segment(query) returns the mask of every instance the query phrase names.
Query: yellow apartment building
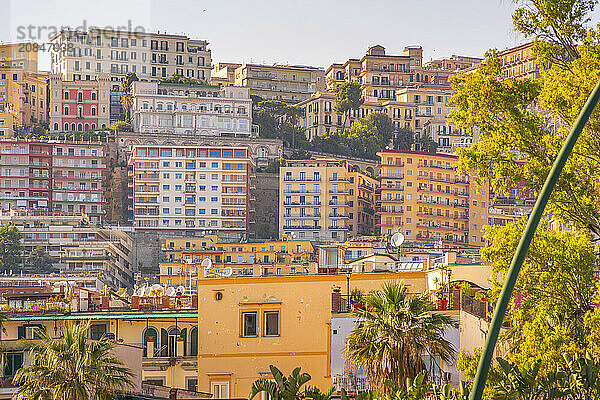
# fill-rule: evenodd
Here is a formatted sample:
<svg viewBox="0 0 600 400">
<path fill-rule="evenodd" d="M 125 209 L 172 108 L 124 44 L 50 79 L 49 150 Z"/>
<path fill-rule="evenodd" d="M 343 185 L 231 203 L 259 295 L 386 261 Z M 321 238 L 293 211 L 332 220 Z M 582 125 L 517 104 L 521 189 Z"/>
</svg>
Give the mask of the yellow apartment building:
<svg viewBox="0 0 600 400">
<path fill-rule="evenodd" d="M 0 69 L 13 68 L 22 69 L 26 71 L 35 72 L 38 70 L 38 49 L 35 48 L 36 44 L 34 43 L 14 43 L 10 44 L 0 44 Z"/>
<path fill-rule="evenodd" d="M 331 334 L 332 312 L 339 311 L 340 301 L 334 301 L 334 291 L 346 293 L 348 286 L 351 290 L 358 289 L 364 293 L 381 287 L 384 281 L 403 280 L 411 292 L 427 290 L 425 271 L 370 273 L 351 274 L 349 280 L 345 274 L 333 275 L 317 275 L 215 278 L 202 278 L 198 280 L 198 323 L 199 329 L 198 390 L 212 393 L 214 398 L 247 398 L 253 381 L 260 379 L 272 379 L 268 366 L 274 364 L 288 375 L 297 366 L 302 366 L 302 371 L 310 373 L 312 378 L 310 383 L 325 391 L 331 387 Z"/>
<path fill-rule="evenodd" d="M 0 79 L 0 137 L 13 137 L 16 128 L 20 125 L 21 108 L 21 86 L 10 79 Z"/>
<path fill-rule="evenodd" d="M 214 67 L 210 77 L 210 81 L 211 85 L 228 86 L 235 86 L 235 70 L 242 65 L 238 63 L 231 63 L 217 62 Z"/>
<path fill-rule="evenodd" d="M 276 65 L 241 64 L 235 71 L 235 86 L 249 87 L 251 95 L 256 95 L 260 97 L 264 100 L 277 100 L 292 103 L 296 103 L 309 97 L 313 93 L 324 90 L 325 86 L 324 71 L 322 68 L 304 66 Z"/>
<path fill-rule="evenodd" d="M 14 127 L 30 126 L 39 123 L 43 123 L 48 121 L 47 103 L 47 74 L 35 72 L 31 72 L 21 68 L 0 68 L 0 119 L 7 113 L 11 115 Z M 3 136 L 7 137 L 12 136 L 13 132 L 6 129 Z M 18 91 L 14 84 L 19 85 Z M 5 127 L 10 126 L 5 123 Z M 4 128 L 0 125 L 0 130 Z"/>
<path fill-rule="evenodd" d="M 197 390 L 198 352 L 198 344 L 197 311 L 193 309 L 179 309 L 144 311 L 136 310 L 117 310 L 103 309 L 92 311 L 75 311 L 66 313 L 38 312 L 17 312 L 12 314 L 9 321 L 3 322 L 2 341 L 16 343 L 5 354 L 8 366 L 5 370 L 5 378 L 10 380 L 23 363 L 26 351 L 23 340 L 37 338 L 36 329 L 41 328 L 55 337 L 60 334 L 62 326 L 66 323 L 90 321 L 90 339 L 98 339 L 104 336 L 112 337 L 118 343 L 138 347 L 142 352 L 141 376 L 143 381 L 168 387 Z"/>
<path fill-rule="evenodd" d="M 272 241 L 256 243 L 219 243 L 217 237 L 213 235 L 208 235 L 203 238 L 180 238 L 166 239 L 162 250 L 165 255 L 166 262 L 159 263 L 161 284 L 168 286 L 183 286 L 187 289 L 196 277 L 208 275 L 217 276 L 225 273 L 237 276 L 285 275 L 300 273 L 305 273 L 306 269 L 314 272 L 314 247 L 310 241 L 293 240 L 289 238 L 279 241 Z M 211 259 L 212 267 L 206 270 L 200 264 L 207 258 Z"/>
<path fill-rule="evenodd" d="M 368 232 L 372 229 L 369 224 L 373 221 L 374 197 L 377 181 L 366 174 L 360 172 L 346 160 L 336 159 L 317 159 L 315 160 L 288 160 L 280 169 L 279 222 L 280 236 L 291 236 L 301 240 L 308 240 L 325 242 L 342 241 L 361 232 Z"/>
<path fill-rule="evenodd" d="M 484 246 L 482 227 L 488 224 L 489 186 L 487 182 L 482 186 L 469 181 L 468 177 L 456 175 L 456 166 L 457 156 L 449 154 L 390 150 L 385 149 L 378 153 L 381 160 L 381 193 L 378 206 L 378 221 L 381 234 L 390 234 L 398 230 L 403 233 L 407 242 L 426 244 L 441 244 L 445 247 L 470 246 Z"/>
</svg>

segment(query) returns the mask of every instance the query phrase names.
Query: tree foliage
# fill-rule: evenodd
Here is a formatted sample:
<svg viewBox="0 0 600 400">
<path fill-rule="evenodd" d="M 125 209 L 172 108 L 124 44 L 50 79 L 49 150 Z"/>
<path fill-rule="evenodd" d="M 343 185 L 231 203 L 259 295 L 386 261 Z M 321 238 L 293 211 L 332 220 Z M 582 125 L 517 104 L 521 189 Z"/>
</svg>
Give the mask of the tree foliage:
<svg viewBox="0 0 600 400">
<path fill-rule="evenodd" d="M 27 269 L 35 274 L 42 274 L 52 272 L 54 269 L 53 265 L 54 259 L 45 251 L 43 247 L 39 246 L 30 252 L 26 259 Z"/>
<path fill-rule="evenodd" d="M 43 330 L 39 330 L 40 342 L 30 345 L 31 354 L 35 362 L 18 370 L 13 381 L 19 387 L 15 398 L 19 400 L 41 399 L 100 400 L 117 400 L 119 395 L 132 388 L 132 381 L 133 373 L 118 360 L 112 353 L 115 346 L 112 342 L 105 339 L 98 341 L 92 341 L 88 339 L 89 322 L 77 325 L 73 324 L 66 324 L 62 329 L 62 337 L 55 339 Z"/>
<path fill-rule="evenodd" d="M 318 388 L 311 386 L 304 386 L 311 380 L 311 376 L 307 373 L 301 373 L 301 368 L 298 367 L 293 370 L 290 376 L 284 377 L 283 372 L 273 365 L 270 365 L 270 370 L 274 380 L 260 379 L 255 381 L 252 386 L 249 398 L 251 400 L 258 394 L 263 392 L 267 394 L 271 400 L 302 400 L 306 399 L 319 400 L 329 400 L 333 392 L 333 388 L 327 392 L 323 392 Z"/>
<path fill-rule="evenodd" d="M 345 82 L 338 87 L 336 95 L 335 111 L 344 115 L 344 119 L 342 129 L 344 131 L 349 114 L 351 110 L 357 111 L 364 102 L 364 98 L 362 96 L 362 92 L 360 84 L 352 81 L 353 82 Z"/>
<path fill-rule="evenodd" d="M 211 86 L 205 81 L 200 79 L 196 79 L 187 77 L 180 75 L 174 74 L 167 78 L 160 78 L 159 81 L 165 83 L 177 84 L 181 84 L 195 86 Z"/>
<path fill-rule="evenodd" d="M 133 95 L 131 91 L 132 87 L 132 83 L 135 81 L 139 81 L 139 79 L 134 72 L 128 72 L 123 79 L 122 84 L 123 94 L 121 99 L 121 103 L 125 111 L 125 119 L 124 121 L 130 124 L 131 122 L 131 109 L 133 106 Z"/>
<path fill-rule="evenodd" d="M 0 226 L 0 271 L 4 272 L 15 271 L 17 270 L 22 252 L 21 239 L 21 234 L 14 224 L 4 225 Z"/>
<path fill-rule="evenodd" d="M 443 336 L 446 330 L 456 324 L 450 316 L 430 312 L 436 307 L 429 299 L 429 293 L 409 294 L 403 283 L 387 282 L 382 289 L 369 293 L 366 297 L 364 308 L 353 312 L 357 320 L 357 325 L 347 338 L 345 352 L 348 361 L 356 366 L 362 366 L 366 371 L 371 387 L 385 393 L 390 393 L 389 381 L 399 386 L 405 385 L 407 379 L 414 379 L 427 368 L 421 356 L 428 353 L 448 362 L 454 359 L 455 348 Z"/>
</svg>

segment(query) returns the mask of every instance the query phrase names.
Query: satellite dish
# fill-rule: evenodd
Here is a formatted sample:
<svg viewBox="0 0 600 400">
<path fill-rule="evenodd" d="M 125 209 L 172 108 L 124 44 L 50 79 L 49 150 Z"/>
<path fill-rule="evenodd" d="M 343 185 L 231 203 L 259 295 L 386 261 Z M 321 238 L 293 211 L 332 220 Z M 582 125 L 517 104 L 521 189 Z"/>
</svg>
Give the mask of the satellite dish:
<svg viewBox="0 0 600 400">
<path fill-rule="evenodd" d="M 223 271 L 223 276 L 226 277 L 230 277 L 233 273 L 233 269 L 230 267 L 225 267 Z"/>
<path fill-rule="evenodd" d="M 404 235 L 402 233 L 398 232 L 397 232 L 395 233 L 394 233 L 390 240 L 390 244 L 394 247 L 398 247 L 402 245 L 405 239 Z"/>
<path fill-rule="evenodd" d="M 168 287 L 166 291 L 166 295 L 170 297 L 172 297 L 176 295 L 176 291 L 174 287 Z"/>
<path fill-rule="evenodd" d="M 211 268 L 212 264 L 212 262 L 210 258 L 206 258 L 201 262 L 201 266 L 204 267 L 205 270 Z"/>
<path fill-rule="evenodd" d="M 176 291 L 178 294 L 182 294 L 185 293 L 185 289 L 186 290 L 184 286 L 178 286 L 176 290 Z"/>
<path fill-rule="evenodd" d="M 188 264 L 193 264 L 193 259 L 191 258 L 187 259 L 184 261 Z"/>
</svg>

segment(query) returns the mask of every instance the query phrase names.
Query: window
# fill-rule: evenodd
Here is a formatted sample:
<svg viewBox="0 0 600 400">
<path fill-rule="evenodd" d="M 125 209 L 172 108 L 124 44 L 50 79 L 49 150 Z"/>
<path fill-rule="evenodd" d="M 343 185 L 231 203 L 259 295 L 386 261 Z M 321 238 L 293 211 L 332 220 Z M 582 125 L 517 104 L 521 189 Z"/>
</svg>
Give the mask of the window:
<svg viewBox="0 0 600 400">
<path fill-rule="evenodd" d="M 254 337 L 258 335 L 257 328 L 257 312 L 246 312 L 242 313 L 242 337 Z"/>
<path fill-rule="evenodd" d="M 5 354 L 6 361 L 4 375 L 5 378 L 12 377 L 16 374 L 17 370 L 19 370 L 23 365 L 23 352 L 10 352 Z"/>
<path fill-rule="evenodd" d="M 225 399 L 229 398 L 229 382 L 211 382 L 211 392 L 213 396 L 211 397 L 214 399 Z"/>
<path fill-rule="evenodd" d="M 279 311 L 264 311 L 264 325 L 263 336 L 279 336 Z"/>
<path fill-rule="evenodd" d="M 93 340 L 100 340 L 107 332 L 107 328 L 106 324 L 92 324 L 90 327 L 90 338 Z"/>
<path fill-rule="evenodd" d="M 186 389 L 190 391 L 197 392 L 198 385 L 198 381 L 197 377 L 186 377 Z"/>
</svg>

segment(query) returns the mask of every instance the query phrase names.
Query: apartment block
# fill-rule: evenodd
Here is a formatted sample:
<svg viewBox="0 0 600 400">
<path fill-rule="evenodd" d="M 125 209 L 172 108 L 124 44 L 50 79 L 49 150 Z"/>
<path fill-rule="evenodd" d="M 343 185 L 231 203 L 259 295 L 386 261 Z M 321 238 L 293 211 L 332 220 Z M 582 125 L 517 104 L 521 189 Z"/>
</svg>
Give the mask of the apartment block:
<svg viewBox="0 0 600 400">
<path fill-rule="evenodd" d="M 167 238 L 162 248 L 166 262 L 160 263 L 160 283 L 169 286 L 182 286 L 195 292 L 197 288 L 191 283 L 194 278 L 205 276 L 217 276 L 229 273 L 227 269 L 231 269 L 231 276 L 248 276 L 287 275 L 302 274 L 315 271 L 314 261 L 314 248 L 311 242 L 307 240 L 302 241 L 289 238 L 278 241 L 274 241 L 239 243 L 221 243 L 216 235 L 208 235 L 201 238 Z M 212 262 L 211 268 L 206 269 L 200 264 L 208 257 Z"/>
<path fill-rule="evenodd" d="M 235 86 L 235 72 L 237 68 L 241 67 L 242 64 L 236 63 L 227 63 L 219 62 L 215 64 L 215 65 L 211 74 L 210 82 L 212 85 L 227 86 Z"/>
<path fill-rule="evenodd" d="M 245 147 L 230 147 L 164 146 L 140 145 L 133 148 L 129 161 L 133 180 L 133 197 L 134 223 L 136 230 L 145 231 L 182 232 L 189 236 L 209 234 L 217 234 L 221 239 L 238 241 L 246 235 L 250 222 L 251 178 L 254 166 L 249 149 Z"/>
<path fill-rule="evenodd" d="M 79 213 L 48 212 L 34 211 L 17 211 L 13 210 L 0 214 L 0 224 L 15 224 L 23 236 L 23 261 L 36 248 L 40 247 L 55 260 L 53 264 L 56 271 L 66 276 L 76 274 L 97 276 L 103 284 L 116 288 L 129 288 L 133 286 L 133 274 L 130 256 L 132 248 L 132 240 L 125 232 L 115 229 L 100 227 L 92 223 L 88 215 Z M 25 270 L 34 273 L 39 272 L 26 265 Z"/>
<path fill-rule="evenodd" d="M 250 88 L 250 94 L 256 95 L 265 100 L 277 100 L 291 103 L 295 103 L 309 98 L 311 94 L 325 89 L 324 70 L 320 68 L 307 66 L 273 65 L 243 64 L 235 70 L 235 86 L 241 86 Z"/>
<path fill-rule="evenodd" d="M 14 135 L 20 124 L 21 108 L 21 86 L 17 83 L 8 79 L 0 79 L 0 137 L 11 137 Z"/>
<path fill-rule="evenodd" d="M 37 71 L 37 52 L 33 50 L 31 42 L 22 44 L 12 44 L 0 45 L 0 137 L 11 137 L 20 128 L 27 127 L 37 124 L 47 122 L 47 73 Z"/>
<path fill-rule="evenodd" d="M 132 123 L 134 131 L 144 133 L 159 133 L 210 136 L 249 137 L 257 137 L 258 127 L 252 128 L 252 104 L 248 87 L 223 87 L 204 85 L 187 85 L 158 82 L 134 82 L 132 88 L 133 96 Z"/>
<path fill-rule="evenodd" d="M 177 75 L 209 81 L 211 66 L 211 52 L 207 47 L 208 41 L 192 39 L 187 36 L 161 33 L 91 29 L 85 32 L 79 31 L 62 30 L 49 40 L 54 45 L 51 56 L 52 72 L 62 74 L 65 80 L 93 80 L 98 73 L 110 74 L 112 82 L 118 82 L 129 72 L 133 72 L 142 80 L 153 80 Z"/>
<path fill-rule="evenodd" d="M 515 47 L 500 51 L 498 55 L 502 64 L 502 75 L 504 79 L 515 78 L 522 78 L 537 79 L 541 78 L 540 68 L 537 63 L 536 58 L 533 53 L 533 42 L 529 42 Z"/>
<path fill-rule="evenodd" d="M 106 154 L 105 145 L 100 143 L 29 142 L 31 141 L 0 141 L 0 163 L 1 189 L 0 202 L 2 210 L 74 212 L 88 214 L 92 223 L 100 223 L 105 215 L 104 180 L 107 175 Z"/>
<path fill-rule="evenodd" d="M 99 74 L 92 80 L 65 80 L 61 74 L 52 74 L 50 78 L 50 131 L 54 133 L 59 132 L 81 132 L 92 130 L 109 128 L 110 120 L 110 80 L 107 74 Z"/>
<path fill-rule="evenodd" d="M 360 172 L 346 160 L 332 159 L 317 159 L 315 160 L 289 160 L 280 169 L 279 222 L 280 237 L 290 236 L 296 239 L 326 242 L 346 240 L 350 236 L 372 232 L 372 223 L 374 215 L 374 194 L 377 183 L 375 179 Z"/>
<path fill-rule="evenodd" d="M 483 62 L 483 58 L 457 55 L 449 56 L 451 57 L 432 60 L 424 63 L 424 67 L 430 69 L 440 70 L 455 71 L 459 71 L 471 68 Z"/>
<path fill-rule="evenodd" d="M 0 44 L 0 69 L 4 69 L 8 68 L 19 69 L 30 72 L 38 72 L 38 51 L 33 47 L 35 43 L 13 43 L 11 44 Z"/>
<path fill-rule="evenodd" d="M 367 99 L 358 110 L 352 110 L 348 116 L 335 112 L 336 96 L 334 92 L 319 92 L 308 99 L 298 104 L 305 111 L 300 119 L 300 124 L 304 129 L 309 140 L 322 135 L 331 131 L 341 130 L 343 126 L 349 127 L 353 122 L 374 112 L 381 112 L 387 114 L 392 121 L 396 129 L 409 129 L 417 135 L 427 135 L 437 142 L 439 151 L 452 152 L 458 147 L 469 146 L 473 140 L 472 132 L 457 128 L 449 116 L 451 108 L 448 103 L 453 91 L 440 86 L 435 88 L 425 87 L 416 87 L 404 88 L 395 90 L 395 100 L 375 101 Z"/>
<path fill-rule="evenodd" d="M 443 153 L 430 153 L 390 150 L 386 149 L 378 153 L 381 160 L 381 184 L 377 216 L 381 234 L 391 234 L 398 231 L 404 234 L 407 242 L 418 244 L 440 245 L 444 247 L 465 246 L 484 246 L 482 227 L 488 224 L 489 192 L 489 184 L 480 185 L 470 181 L 467 176 L 456 175 L 456 166 L 457 156 Z"/>
</svg>

